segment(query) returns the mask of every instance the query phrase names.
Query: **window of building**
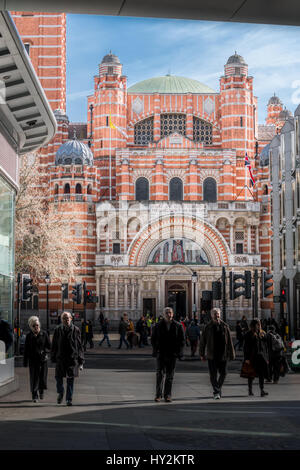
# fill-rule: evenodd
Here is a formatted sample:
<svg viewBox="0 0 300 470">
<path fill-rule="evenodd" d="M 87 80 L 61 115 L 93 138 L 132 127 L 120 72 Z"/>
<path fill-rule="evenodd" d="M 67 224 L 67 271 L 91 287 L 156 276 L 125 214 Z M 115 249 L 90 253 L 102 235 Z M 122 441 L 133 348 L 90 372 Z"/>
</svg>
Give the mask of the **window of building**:
<svg viewBox="0 0 300 470">
<path fill-rule="evenodd" d="M 24 43 L 25 49 L 28 55 L 30 55 L 30 44 L 28 43 Z"/>
<path fill-rule="evenodd" d="M 134 127 L 134 143 L 137 145 L 149 145 L 147 144 L 153 141 L 153 127 L 154 119 L 155 118 L 151 117 L 137 123 Z"/>
<path fill-rule="evenodd" d="M 64 187 L 64 194 L 70 194 L 70 187 L 69 183 L 66 183 Z"/>
<path fill-rule="evenodd" d="M 77 183 L 76 186 L 75 190 L 76 194 L 82 194 L 82 189 L 81 184 Z"/>
<path fill-rule="evenodd" d="M 183 114 L 161 114 L 160 118 L 161 128 L 161 136 L 162 138 L 176 132 L 182 135 L 186 135 L 186 116 Z"/>
<path fill-rule="evenodd" d="M 56 196 L 57 195 L 59 191 L 59 187 L 58 184 L 55 184 L 54 192 Z"/>
<path fill-rule="evenodd" d="M 137 201 L 145 201 L 149 200 L 149 182 L 146 177 L 141 177 L 136 180 L 135 188 L 136 198 Z"/>
<path fill-rule="evenodd" d="M 212 143 L 212 125 L 207 122 L 196 117 L 193 117 L 193 140 L 199 142 L 203 142 L 205 146 L 206 145 L 211 145 Z"/>
<path fill-rule="evenodd" d="M 240 127 L 243 127 L 243 118 L 241 115 L 240 120 Z"/>
<path fill-rule="evenodd" d="M 87 187 L 87 194 L 90 195 L 92 194 L 92 186 L 89 184 Z"/>
<path fill-rule="evenodd" d="M 241 70 L 240 67 L 235 67 L 235 73 L 236 75 L 240 75 L 241 74 Z"/>
<path fill-rule="evenodd" d="M 81 257 L 81 253 L 77 253 L 76 258 L 76 264 L 77 266 L 81 266 L 81 260 L 82 262 Z"/>
<path fill-rule="evenodd" d="M 243 254 L 243 243 L 236 243 L 236 253 L 239 254 Z"/>
<path fill-rule="evenodd" d="M 216 182 L 214 178 L 209 177 L 204 180 L 203 185 L 203 201 L 208 202 L 216 202 L 217 200 L 217 187 Z"/>
<path fill-rule="evenodd" d="M 113 243 L 113 254 L 120 254 L 121 250 L 120 252 L 120 243 Z"/>
<path fill-rule="evenodd" d="M 113 67 L 112 66 L 108 66 L 108 75 L 112 75 L 113 73 Z"/>
<path fill-rule="evenodd" d="M 171 179 L 169 185 L 169 200 L 174 201 L 182 201 L 183 199 L 183 184 L 181 179 L 177 177 L 175 177 Z"/>
</svg>

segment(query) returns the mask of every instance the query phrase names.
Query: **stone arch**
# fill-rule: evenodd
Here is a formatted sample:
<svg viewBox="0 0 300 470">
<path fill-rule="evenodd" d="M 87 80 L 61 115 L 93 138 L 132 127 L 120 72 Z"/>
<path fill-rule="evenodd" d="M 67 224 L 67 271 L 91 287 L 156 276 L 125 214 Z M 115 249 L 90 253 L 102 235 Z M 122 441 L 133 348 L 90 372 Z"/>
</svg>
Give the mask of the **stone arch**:
<svg viewBox="0 0 300 470">
<path fill-rule="evenodd" d="M 219 231 L 208 222 L 198 218 L 179 215 L 171 219 L 170 215 L 156 220 L 149 225 L 144 226 L 140 233 L 133 239 L 128 250 L 129 260 L 129 266 L 146 266 L 152 249 L 164 239 L 170 237 L 170 227 L 172 224 L 174 238 L 181 238 L 184 234 L 184 237 L 194 241 L 202 246 L 208 258 L 210 266 L 219 266 L 228 265 L 230 252 L 227 242 Z"/>
</svg>

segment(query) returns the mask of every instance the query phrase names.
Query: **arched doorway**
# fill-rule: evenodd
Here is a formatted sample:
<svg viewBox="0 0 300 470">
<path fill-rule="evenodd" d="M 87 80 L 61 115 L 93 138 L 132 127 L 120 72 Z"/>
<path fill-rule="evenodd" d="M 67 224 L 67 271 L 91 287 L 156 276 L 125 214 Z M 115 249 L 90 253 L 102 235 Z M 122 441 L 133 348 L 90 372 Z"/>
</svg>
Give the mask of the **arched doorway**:
<svg viewBox="0 0 300 470">
<path fill-rule="evenodd" d="M 165 304 L 173 309 L 174 313 L 174 318 L 179 321 L 183 317 L 189 316 L 189 305 L 191 297 L 190 295 L 190 286 L 188 281 L 166 281 L 166 286 L 165 293 L 166 295 Z"/>
</svg>

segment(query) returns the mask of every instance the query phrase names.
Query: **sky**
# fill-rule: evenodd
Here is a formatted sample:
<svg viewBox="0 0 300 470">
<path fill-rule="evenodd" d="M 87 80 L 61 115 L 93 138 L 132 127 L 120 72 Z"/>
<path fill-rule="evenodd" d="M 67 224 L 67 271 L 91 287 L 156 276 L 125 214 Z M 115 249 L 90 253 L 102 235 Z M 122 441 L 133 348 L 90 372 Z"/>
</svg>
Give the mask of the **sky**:
<svg viewBox="0 0 300 470">
<path fill-rule="evenodd" d="M 188 77 L 199 81 L 219 92 L 219 77 L 224 74 L 224 65 L 229 57 L 236 52 L 243 56 L 248 66 L 248 75 L 254 76 L 254 93 L 258 98 L 258 122 L 263 124 L 266 116 L 268 99 L 275 93 L 292 113 L 300 102 L 300 28 L 292 26 L 264 25 L 238 23 L 184 20 L 118 17 L 91 15 L 67 14 L 67 114 L 71 122 L 87 122 L 87 96 L 93 93 L 93 77 L 98 74 L 98 67 L 104 56 L 110 52 L 118 56 L 123 66 L 123 75 L 127 76 L 128 87 L 142 80 L 167 74 Z"/>
</svg>

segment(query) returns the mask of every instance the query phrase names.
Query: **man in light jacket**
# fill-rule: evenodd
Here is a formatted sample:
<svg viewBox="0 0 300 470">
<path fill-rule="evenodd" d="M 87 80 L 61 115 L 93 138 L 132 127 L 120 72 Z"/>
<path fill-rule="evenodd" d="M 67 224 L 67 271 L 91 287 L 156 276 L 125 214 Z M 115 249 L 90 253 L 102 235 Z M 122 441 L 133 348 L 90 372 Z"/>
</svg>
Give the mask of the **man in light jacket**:
<svg viewBox="0 0 300 470">
<path fill-rule="evenodd" d="M 214 308 L 211 313 L 212 319 L 206 326 L 200 340 L 200 359 L 203 360 L 208 359 L 208 364 L 210 379 L 213 389 L 213 395 L 215 400 L 220 399 L 221 397 L 221 391 L 226 375 L 227 361 L 235 359 L 235 352 L 230 333 L 229 326 L 221 320 L 220 308 Z M 219 378 L 216 377 L 219 371 Z"/>
</svg>

